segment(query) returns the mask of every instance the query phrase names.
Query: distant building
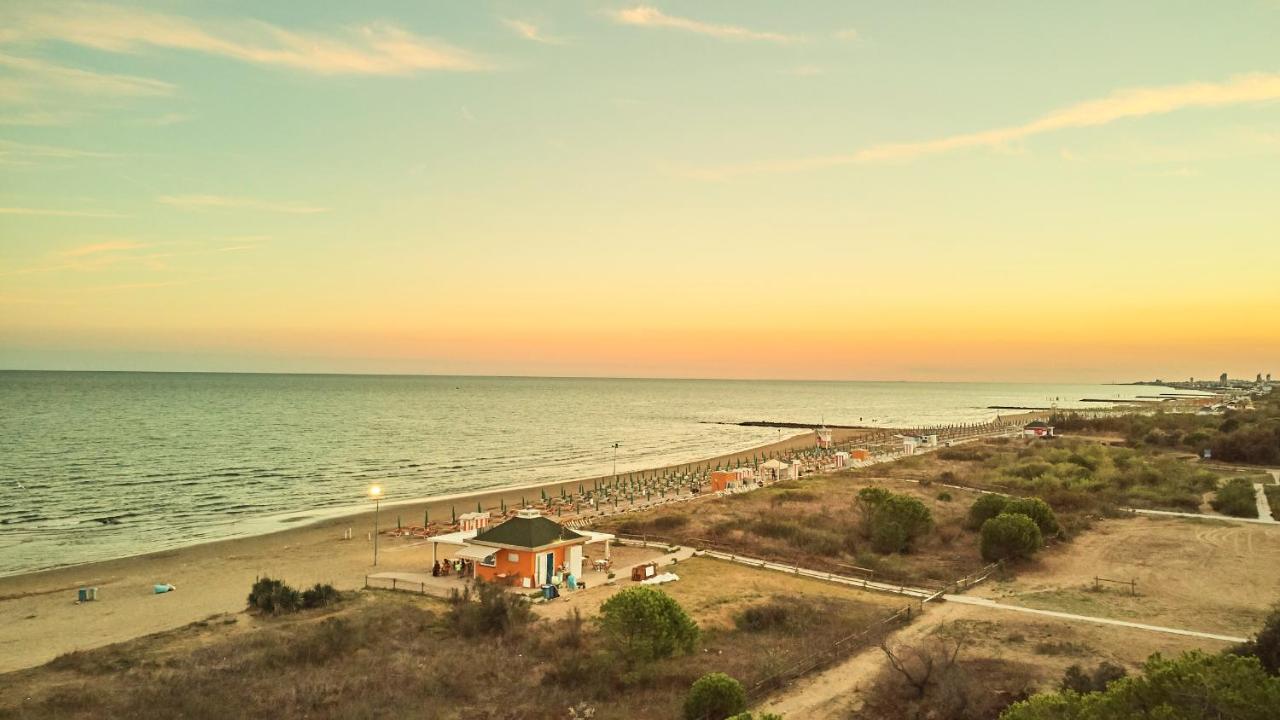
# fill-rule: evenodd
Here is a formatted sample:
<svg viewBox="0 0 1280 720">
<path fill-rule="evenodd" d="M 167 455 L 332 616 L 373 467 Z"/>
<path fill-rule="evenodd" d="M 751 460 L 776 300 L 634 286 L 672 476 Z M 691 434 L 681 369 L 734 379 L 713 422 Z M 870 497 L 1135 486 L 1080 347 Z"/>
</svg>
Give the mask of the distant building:
<svg viewBox="0 0 1280 720">
<path fill-rule="evenodd" d="M 1224 372 L 1220 376 L 1219 383 L 1225 385 L 1228 381 L 1228 374 Z"/>
</svg>

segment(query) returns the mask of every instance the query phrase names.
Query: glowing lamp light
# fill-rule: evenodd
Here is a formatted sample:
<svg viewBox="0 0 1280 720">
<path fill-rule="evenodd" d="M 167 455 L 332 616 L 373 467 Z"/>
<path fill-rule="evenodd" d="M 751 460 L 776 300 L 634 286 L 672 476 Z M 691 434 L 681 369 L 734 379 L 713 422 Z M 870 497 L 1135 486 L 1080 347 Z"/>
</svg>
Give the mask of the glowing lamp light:
<svg viewBox="0 0 1280 720">
<path fill-rule="evenodd" d="M 371 485 L 368 491 L 370 497 L 374 499 L 379 499 L 382 493 L 382 489 L 381 486 L 377 485 Z"/>
</svg>

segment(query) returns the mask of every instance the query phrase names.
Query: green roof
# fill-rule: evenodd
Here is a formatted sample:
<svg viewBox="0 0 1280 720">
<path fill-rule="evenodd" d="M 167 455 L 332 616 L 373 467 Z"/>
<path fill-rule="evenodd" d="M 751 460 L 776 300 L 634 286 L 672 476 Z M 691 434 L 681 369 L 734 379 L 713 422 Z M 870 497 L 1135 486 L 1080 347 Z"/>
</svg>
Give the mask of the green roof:
<svg viewBox="0 0 1280 720">
<path fill-rule="evenodd" d="M 497 545 L 522 548 L 536 548 L 585 537 L 545 517 L 521 517 L 517 516 L 477 534 L 473 540 L 482 543 L 489 543 Z"/>
</svg>

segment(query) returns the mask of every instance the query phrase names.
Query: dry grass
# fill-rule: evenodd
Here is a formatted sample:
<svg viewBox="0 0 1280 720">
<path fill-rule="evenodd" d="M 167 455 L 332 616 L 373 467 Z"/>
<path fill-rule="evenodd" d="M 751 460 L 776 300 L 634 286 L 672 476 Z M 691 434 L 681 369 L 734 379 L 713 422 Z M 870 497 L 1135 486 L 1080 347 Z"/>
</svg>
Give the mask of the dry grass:
<svg viewBox="0 0 1280 720">
<path fill-rule="evenodd" d="M 691 682 L 712 669 L 730 673 L 748 686 L 807 657 L 836 638 L 855 633 L 896 609 L 895 599 L 862 595 L 824 584 L 700 558 L 680 565 L 681 582 L 665 586 L 703 628 L 696 654 L 666 660 L 640 672 L 627 673 L 607 653 L 590 620 L 544 619 L 509 637 L 464 638 L 447 623 L 447 604 L 430 598 L 382 591 L 359 592 L 334 608 L 277 618 L 227 615 L 173 631 L 99 649 L 65 655 L 45 666 L 6 675 L 0 686 L 0 719 L 140 717 L 160 712 L 168 717 L 374 718 L 402 712 L 421 718 L 564 718 L 567 708 L 584 701 L 597 709 L 595 718 L 675 717 Z M 739 629 L 734 619 L 749 607 L 786 606 L 783 620 L 764 629 Z"/>
<path fill-rule="evenodd" d="M 873 570 L 873 578 L 923 585 L 941 585 L 982 568 L 976 533 L 964 529 L 964 518 L 977 493 L 900 481 L 933 480 L 954 464 L 931 458 L 915 458 L 888 465 L 785 482 L 753 492 L 722 497 L 678 507 L 668 507 L 604 522 L 603 527 L 616 532 L 662 537 L 693 546 L 724 547 L 740 554 L 856 576 L 864 575 L 858 568 Z M 875 485 L 920 499 L 931 510 L 936 528 L 918 541 L 909 553 L 884 555 L 875 553 L 865 535 L 854 503 L 858 490 Z"/>
</svg>

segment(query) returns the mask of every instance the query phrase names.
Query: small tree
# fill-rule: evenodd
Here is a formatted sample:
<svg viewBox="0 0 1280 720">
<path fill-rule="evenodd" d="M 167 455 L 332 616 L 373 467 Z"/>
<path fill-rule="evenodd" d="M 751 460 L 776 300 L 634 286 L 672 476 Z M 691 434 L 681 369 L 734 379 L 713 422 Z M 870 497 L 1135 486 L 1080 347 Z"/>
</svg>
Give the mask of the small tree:
<svg viewBox="0 0 1280 720">
<path fill-rule="evenodd" d="M 891 494 L 877 505 L 871 517 L 871 536 L 873 547 L 880 552 L 899 552 L 907 550 L 916 538 L 928 532 L 933 526 L 933 519 L 930 511 L 920 500 L 906 495 Z"/>
<path fill-rule="evenodd" d="M 255 581 L 247 600 L 249 606 L 260 611 L 273 614 L 290 613 L 299 610 L 303 604 L 302 595 L 295 589 L 278 580 L 264 577 Z"/>
<path fill-rule="evenodd" d="M 969 529 L 976 530 L 980 529 L 985 522 L 1001 513 L 1009 501 L 1005 496 L 993 494 L 983 494 L 974 502 L 969 511 L 966 524 Z"/>
<path fill-rule="evenodd" d="M 981 528 L 981 556 L 988 562 L 1029 558 L 1041 547 L 1043 542 L 1040 529 L 1031 518 L 1020 514 L 1002 514 L 985 521 Z"/>
<path fill-rule="evenodd" d="M 855 500 L 855 507 L 858 513 L 860 525 L 865 536 L 872 532 L 871 522 L 874 513 L 892 494 L 887 489 L 875 486 L 860 489 Z"/>
<path fill-rule="evenodd" d="M 1053 510 L 1045 501 L 1039 498 L 1019 498 L 1008 501 L 1001 512 L 1011 514 L 1020 514 L 1029 517 L 1037 524 L 1043 537 L 1051 537 L 1057 535 L 1060 531 L 1060 527 Z"/>
<path fill-rule="evenodd" d="M 1269 675 L 1280 676 L 1280 604 L 1276 604 L 1273 608 L 1266 620 L 1262 630 L 1252 639 L 1231 649 L 1231 652 L 1237 655 L 1256 657 Z"/>
<path fill-rule="evenodd" d="M 746 696 L 744 688 L 739 681 L 721 672 L 712 672 L 703 676 L 693 683 L 687 695 L 684 707 L 684 717 L 688 720 L 723 720 L 746 710 Z"/>
<path fill-rule="evenodd" d="M 1123 667 L 1103 660 L 1092 673 L 1088 673 L 1079 664 L 1074 664 L 1067 668 L 1059 685 L 1060 690 L 1080 693 L 1101 692 L 1105 691 L 1109 683 L 1127 676 L 1127 673 Z"/>
<path fill-rule="evenodd" d="M 520 629 L 533 619 L 528 601 L 524 598 L 506 591 L 500 586 L 477 579 L 460 593 L 456 590 L 451 591 L 448 625 L 464 636 L 487 635 L 504 635 Z"/>
<path fill-rule="evenodd" d="M 608 599 L 601 607 L 598 620 L 604 635 L 612 647 L 630 664 L 637 665 L 672 656 L 678 652 L 689 653 L 693 651 L 699 635 L 698 627 L 674 599 L 660 590 L 647 586 L 636 586 L 625 589 Z"/>
</svg>

